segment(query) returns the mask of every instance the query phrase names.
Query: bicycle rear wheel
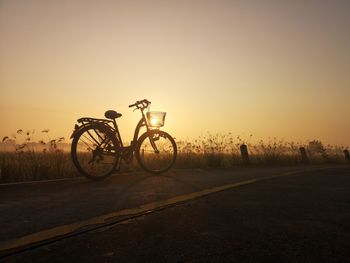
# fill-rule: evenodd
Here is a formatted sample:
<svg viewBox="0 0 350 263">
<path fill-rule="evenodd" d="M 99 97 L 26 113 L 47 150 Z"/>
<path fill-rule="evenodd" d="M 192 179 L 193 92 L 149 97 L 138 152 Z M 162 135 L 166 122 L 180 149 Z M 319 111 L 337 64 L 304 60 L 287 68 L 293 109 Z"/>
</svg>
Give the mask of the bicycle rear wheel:
<svg viewBox="0 0 350 263">
<path fill-rule="evenodd" d="M 71 153 L 74 164 L 80 173 L 93 180 L 101 180 L 105 178 L 115 171 L 119 162 L 120 158 L 118 155 L 118 142 L 116 138 L 107 127 L 100 125 L 92 125 L 83 128 L 74 136 L 71 147 Z"/>
<path fill-rule="evenodd" d="M 165 172 L 170 169 L 173 165 L 176 159 L 177 155 L 177 147 L 175 142 L 173 138 L 167 133 L 163 131 L 157 130 L 152 130 L 143 134 L 138 141 L 138 145 L 136 151 L 136 156 L 139 163 L 142 168 L 147 171 L 153 173 L 157 174 Z"/>
</svg>

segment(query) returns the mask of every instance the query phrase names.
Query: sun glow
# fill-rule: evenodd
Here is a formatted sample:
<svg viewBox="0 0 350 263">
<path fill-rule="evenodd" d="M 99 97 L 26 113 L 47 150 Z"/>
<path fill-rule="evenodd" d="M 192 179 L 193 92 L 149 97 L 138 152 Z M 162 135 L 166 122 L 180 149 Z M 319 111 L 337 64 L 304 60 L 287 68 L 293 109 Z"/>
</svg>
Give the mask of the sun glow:
<svg viewBox="0 0 350 263">
<path fill-rule="evenodd" d="M 152 126 L 157 126 L 159 122 L 158 121 L 156 118 L 151 118 L 150 122 Z"/>
<path fill-rule="evenodd" d="M 21 1 L 1 0 L 0 5 L 0 102 L 0 138 L 10 135 L 18 129 L 32 129 L 38 131 L 49 128 L 51 137 L 69 137 L 76 120 L 83 116 L 102 118 L 105 111 L 109 109 L 124 113 L 117 121 L 125 142 L 133 139 L 133 130 L 141 115 L 128 109 L 127 105 L 141 99 L 149 99 L 157 109 L 168 113 L 167 123 L 162 115 L 157 115 L 155 120 L 147 117 L 147 124 L 161 127 L 180 138 L 195 138 L 208 132 L 233 133 L 237 135 L 254 134 L 254 138 L 267 139 L 274 136 L 294 141 L 303 141 L 316 139 L 333 144 L 350 144 L 348 115 L 350 75 L 347 70 L 350 66 L 350 32 L 347 27 L 350 23 L 350 1 L 285 1 L 199 1 L 192 0 L 184 1 L 71 1 L 68 7 L 64 1 Z M 36 139 L 41 139 L 41 134 L 36 132 Z"/>
</svg>

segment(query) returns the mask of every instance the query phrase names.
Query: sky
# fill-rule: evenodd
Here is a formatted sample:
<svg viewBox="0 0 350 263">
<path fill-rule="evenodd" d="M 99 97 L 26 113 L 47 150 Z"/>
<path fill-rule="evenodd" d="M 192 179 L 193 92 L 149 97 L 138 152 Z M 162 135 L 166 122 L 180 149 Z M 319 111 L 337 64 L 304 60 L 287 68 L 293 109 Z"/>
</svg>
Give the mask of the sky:
<svg viewBox="0 0 350 263">
<path fill-rule="evenodd" d="M 289 141 L 302 142 L 317 139 L 325 143 L 350 145 L 350 124 L 349 111 L 350 89 L 350 1 L 272 0 L 243 1 L 213 0 L 144 0 L 140 1 L 76 0 L 0 0 L 0 137 L 10 135 L 20 128 L 26 130 L 36 130 L 36 139 L 42 139 L 41 129 L 50 129 L 51 138 L 64 136 L 68 139 L 77 118 L 84 116 L 102 118 L 106 109 L 113 109 L 124 114 L 118 122 L 124 141 L 129 141 L 140 115 L 128 108 L 129 104 L 144 98 L 152 101 L 152 110 L 166 111 L 167 115 L 164 129 L 179 139 L 190 139 L 208 133 L 231 133 L 243 137 L 253 134 L 253 138 L 266 140 L 275 137 Z"/>
</svg>

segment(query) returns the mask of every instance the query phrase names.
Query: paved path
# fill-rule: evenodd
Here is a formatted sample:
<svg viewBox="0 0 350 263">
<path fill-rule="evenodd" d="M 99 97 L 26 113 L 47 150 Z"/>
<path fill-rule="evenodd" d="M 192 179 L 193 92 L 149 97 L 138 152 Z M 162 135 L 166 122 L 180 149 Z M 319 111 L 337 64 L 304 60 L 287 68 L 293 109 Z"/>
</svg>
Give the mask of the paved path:
<svg viewBox="0 0 350 263">
<path fill-rule="evenodd" d="M 106 214 L 187 195 L 255 179 L 266 179 L 278 176 L 284 177 L 253 182 L 248 185 L 217 193 L 179 205 L 135 219 L 69 238 L 10 257 L 5 259 L 47 261 L 50 255 L 68 255 L 74 260 L 85 258 L 86 261 L 127 261 L 132 260 L 141 262 L 143 257 L 163 261 L 196 261 L 202 259 L 212 261 L 217 257 L 225 261 L 259 259 L 259 255 L 264 259 L 281 257 L 285 259 L 306 259 L 306 255 L 313 259 L 320 255 L 342 259 L 346 253 L 343 242 L 349 241 L 350 203 L 350 169 L 340 166 L 336 168 L 319 167 L 251 168 L 227 171 L 212 171 L 192 170 L 175 171 L 163 176 L 152 176 L 141 173 L 132 175 L 113 176 L 110 180 L 96 184 L 83 179 L 55 182 L 6 186 L 0 186 L 1 196 L 0 210 L 1 214 L 1 239 L 2 243 L 49 229 L 102 216 Z M 316 241 L 316 236 L 320 236 L 320 246 L 316 245 L 307 253 L 312 240 Z M 317 252 L 323 247 L 333 251 L 329 252 Z M 283 241 L 285 253 L 280 251 Z M 64 258 L 55 257 L 58 262 Z"/>
</svg>

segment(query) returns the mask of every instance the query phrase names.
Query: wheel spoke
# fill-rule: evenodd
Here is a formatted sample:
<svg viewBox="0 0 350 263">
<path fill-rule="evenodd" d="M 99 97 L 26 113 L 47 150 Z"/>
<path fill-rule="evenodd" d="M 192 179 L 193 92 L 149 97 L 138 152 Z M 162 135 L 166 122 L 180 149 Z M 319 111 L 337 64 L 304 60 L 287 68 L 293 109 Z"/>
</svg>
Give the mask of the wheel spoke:
<svg viewBox="0 0 350 263">
<path fill-rule="evenodd" d="M 81 139 L 80 141 L 84 144 L 90 149 L 92 150 L 92 149 L 89 144 L 85 142 L 85 141 Z"/>
<path fill-rule="evenodd" d="M 90 136 L 96 143 L 98 146 L 99 143 L 91 134 L 88 129 L 87 132 Z M 95 132 L 97 134 L 96 130 L 94 129 L 93 129 Z"/>
</svg>

